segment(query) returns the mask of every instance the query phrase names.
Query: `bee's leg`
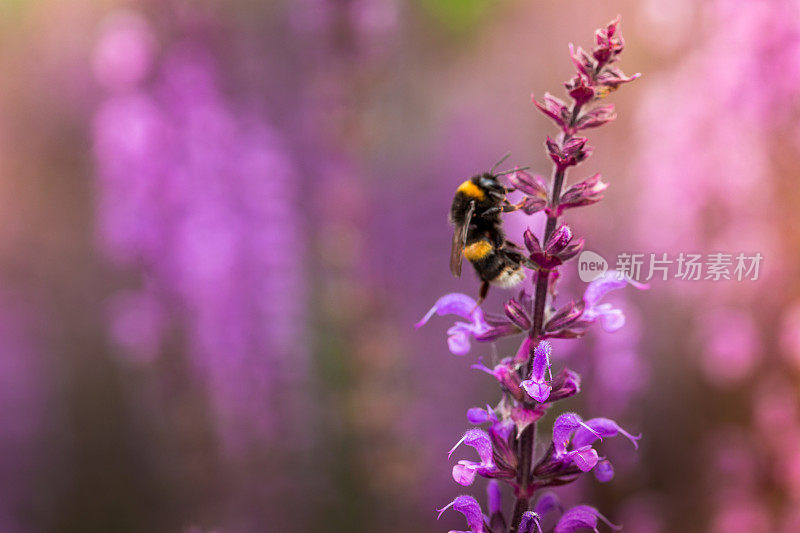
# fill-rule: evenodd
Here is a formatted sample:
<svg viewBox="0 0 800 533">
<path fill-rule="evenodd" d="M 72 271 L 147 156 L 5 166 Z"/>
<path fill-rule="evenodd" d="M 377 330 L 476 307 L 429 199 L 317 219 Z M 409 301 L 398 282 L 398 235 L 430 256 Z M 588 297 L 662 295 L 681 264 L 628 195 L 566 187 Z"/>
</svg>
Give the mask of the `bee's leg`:
<svg viewBox="0 0 800 533">
<path fill-rule="evenodd" d="M 524 200 L 516 204 L 512 204 L 506 201 L 502 207 L 501 208 L 502 212 L 505 213 L 516 211 L 516 210 L 521 209 L 524 204 Z"/>
<path fill-rule="evenodd" d="M 483 215 L 491 215 L 502 212 L 505 212 L 503 207 L 494 207 L 487 209 L 483 212 Z"/>
<path fill-rule="evenodd" d="M 476 306 L 477 307 L 486 299 L 490 286 L 489 282 L 484 281 L 481 286 L 479 292 L 479 297 Z"/>
</svg>

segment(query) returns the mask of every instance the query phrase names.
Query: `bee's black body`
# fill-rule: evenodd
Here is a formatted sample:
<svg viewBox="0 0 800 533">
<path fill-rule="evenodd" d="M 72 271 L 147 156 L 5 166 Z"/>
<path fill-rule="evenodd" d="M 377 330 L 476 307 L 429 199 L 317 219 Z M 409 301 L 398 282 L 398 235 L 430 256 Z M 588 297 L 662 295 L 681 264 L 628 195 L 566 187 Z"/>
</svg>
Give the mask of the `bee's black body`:
<svg viewBox="0 0 800 533">
<path fill-rule="evenodd" d="M 525 258 L 516 250 L 516 245 L 507 242 L 502 226 L 501 213 L 513 209 L 506 200 L 507 190 L 492 172 L 474 176 L 460 185 L 456 191 L 450 211 L 450 221 L 454 228 L 454 235 L 451 253 L 451 270 L 455 276 L 460 276 L 462 256 L 467 258 L 472 264 L 483 283 L 481 290 L 481 299 L 485 296 L 490 283 L 503 287 L 511 287 L 524 280 L 524 272 L 521 265 Z"/>
</svg>

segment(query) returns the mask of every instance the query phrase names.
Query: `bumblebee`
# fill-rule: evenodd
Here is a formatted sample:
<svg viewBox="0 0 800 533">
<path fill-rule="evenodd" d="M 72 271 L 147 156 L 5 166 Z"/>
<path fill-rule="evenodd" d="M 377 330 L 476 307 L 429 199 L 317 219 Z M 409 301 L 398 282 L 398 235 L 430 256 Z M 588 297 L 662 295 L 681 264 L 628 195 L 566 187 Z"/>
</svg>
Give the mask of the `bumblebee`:
<svg viewBox="0 0 800 533">
<path fill-rule="evenodd" d="M 499 182 L 498 178 L 515 170 L 498 173 L 493 172 L 509 155 L 505 155 L 489 172 L 474 176 L 461 184 L 457 189 L 451 206 L 449 219 L 454 228 L 451 250 L 450 265 L 451 272 L 457 277 L 461 276 L 462 256 L 471 262 L 482 282 L 478 303 L 482 302 L 487 295 L 491 284 L 504 288 L 514 287 L 524 280 L 525 274 L 522 267 L 528 260 L 519 252 L 520 248 L 506 239 L 500 214 L 518 209 L 518 205 L 510 204 L 506 198 L 508 189 Z"/>
</svg>

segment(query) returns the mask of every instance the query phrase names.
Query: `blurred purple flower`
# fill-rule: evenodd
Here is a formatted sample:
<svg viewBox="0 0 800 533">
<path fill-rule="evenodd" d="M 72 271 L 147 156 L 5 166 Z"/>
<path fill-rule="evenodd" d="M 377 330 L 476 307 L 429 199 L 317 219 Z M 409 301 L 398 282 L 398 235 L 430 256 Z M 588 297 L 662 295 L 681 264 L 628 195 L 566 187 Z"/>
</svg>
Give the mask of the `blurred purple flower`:
<svg viewBox="0 0 800 533">
<path fill-rule="evenodd" d="M 426 324 L 434 314 L 441 316 L 453 314 L 470 321 L 468 322 L 457 321 L 452 327 L 447 330 L 448 336 L 448 345 L 450 352 L 456 355 L 464 355 L 470 351 L 470 337 L 474 337 L 488 332 L 491 328 L 484 318 L 483 313 L 475 300 L 465 294 L 457 293 L 451 293 L 441 297 L 421 320 L 415 324 L 415 328 L 419 328 Z"/>
<path fill-rule="evenodd" d="M 599 321 L 602 328 L 609 333 L 619 330 L 625 323 L 625 318 L 621 310 L 613 308 L 611 304 L 600 304 L 599 302 L 607 293 L 624 287 L 629 284 L 638 289 L 643 290 L 649 289 L 649 285 L 635 281 L 629 277 L 611 270 L 599 278 L 589 283 L 584 294 L 583 299 L 585 306 L 584 310 L 580 317 L 580 321 L 590 324 Z"/>
<path fill-rule="evenodd" d="M 113 53 L 105 51 L 103 40 L 98 46 L 98 77 L 130 67 L 130 74 L 112 74 L 126 83 L 106 83 L 109 94 L 96 111 L 93 130 L 97 177 L 98 240 L 105 254 L 120 267 L 139 269 L 148 283 L 138 303 L 132 294 L 114 303 L 113 336 L 126 348 L 141 351 L 143 363 L 155 357 L 162 332 L 179 325 L 185 328 L 187 350 L 195 372 L 207 387 L 218 417 L 225 450 L 230 453 L 275 434 L 283 417 L 304 417 L 299 397 L 293 408 L 280 411 L 262 409 L 277 397 L 303 388 L 308 362 L 305 340 L 305 299 L 304 248 L 298 212 L 294 208 L 300 193 L 292 157 L 279 134 L 256 115 L 235 113 L 217 87 L 217 71 L 209 52 L 197 42 L 179 42 L 165 49 L 160 65 L 146 73 L 153 81 L 145 87 L 143 82 L 149 63 L 142 60 L 144 45 L 113 45 Z M 124 27 L 123 44 L 146 38 L 139 18 L 132 28 Z M 174 320 L 173 324 L 164 324 L 164 316 Z"/>
<path fill-rule="evenodd" d="M 121 90 L 132 87 L 143 80 L 149 72 L 154 53 L 154 37 L 147 21 L 136 11 L 117 11 L 111 13 L 101 24 L 101 34 L 94 50 L 93 59 L 94 74 L 98 81 L 107 88 L 113 90 Z"/>
<path fill-rule="evenodd" d="M 717 308 L 709 310 L 702 319 L 702 328 L 704 337 L 700 363 L 707 379 L 711 384 L 719 386 L 731 385 L 744 380 L 754 367 L 761 352 L 756 324 L 750 314 L 734 309 Z"/>
</svg>

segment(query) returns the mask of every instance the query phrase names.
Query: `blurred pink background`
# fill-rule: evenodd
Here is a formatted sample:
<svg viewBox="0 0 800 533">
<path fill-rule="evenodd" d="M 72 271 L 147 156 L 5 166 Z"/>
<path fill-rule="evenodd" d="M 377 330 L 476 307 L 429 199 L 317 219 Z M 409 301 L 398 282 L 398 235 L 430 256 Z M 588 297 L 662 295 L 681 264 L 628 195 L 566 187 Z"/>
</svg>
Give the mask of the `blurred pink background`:
<svg viewBox="0 0 800 533">
<path fill-rule="evenodd" d="M 590 502 L 631 532 L 800 532 L 800 256 L 800 194 L 794 182 L 800 167 L 800 1 L 688 0 L 530 2 L 525 0 L 374 0 L 164 1 L 12 0 L 4 3 L 0 20 L 0 479 L 0 532 L 435 532 L 464 526 L 454 513 L 436 523 L 434 511 L 460 492 L 451 479 L 447 452 L 467 426 L 465 409 L 496 399 L 492 383 L 468 367 L 487 345 L 459 359 L 445 349 L 446 319 L 415 332 L 412 326 L 445 291 L 478 292 L 471 274 L 454 280 L 447 269 L 450 235 L 446 214 L 456 185 L 511 150 L 511 162 L 549 171 L 543 141 L 553 128 L 530 104 L 530 92 L 560 94 L 571 69 L 566 43 L 590 45 L 594 29 L 620 13 L 627 46 L 621 67 L 644 76 L 612 96 L 620 119 L 588 137 L 596 150 L 581 172 L 602 172 L 610 186 L 602 203 L 565 218 L 593 251 L 613 262 L 618 253 L 759 253 L 764 257 L 757 281 L 653 281 L 650 292 L 621 292 L 610 298 L 628 314 L 626 329 L 555 347 L 555 353 L 584 374 L 584 392 L 569 403 L 588 416 L 611 416 L 644 435 L 638 454 L 620 454 L 615 482 L 603 486 L 589 478 L 564 490 L 564 498 Z M 573 262 L 562 291 L 581 292 Z M 516 241 L 524 228 L 509 216 L 510 233 Z M 503 294 L 495 289 L 485 307 L 497 307 Z"/>
</svg>

